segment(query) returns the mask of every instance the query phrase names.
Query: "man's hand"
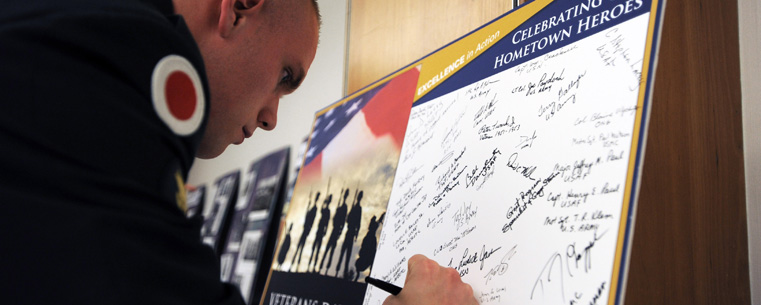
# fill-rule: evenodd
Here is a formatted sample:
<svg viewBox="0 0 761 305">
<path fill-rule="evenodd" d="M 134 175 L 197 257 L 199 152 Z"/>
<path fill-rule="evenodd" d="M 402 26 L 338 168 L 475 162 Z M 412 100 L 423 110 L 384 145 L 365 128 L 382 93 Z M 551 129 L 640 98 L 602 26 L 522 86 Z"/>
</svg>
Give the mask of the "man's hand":
<svg viewBox="0 0 761 305">
<path fill-rule="evenodd" d="M 429 259 L 422 255 L 415 255 L 408 260 L 408 271 L 404 286 L 400 294 L 396 296 L 390 296 L 384 301 L 383 305 L 425 305 L 429 304 L 434 305 L 477 305 L 478 303 L 473 295 L 473 291 L 470 285 L 463 283 L 457 271 L 452 268 L 444 268 L 434 261 Z"/>
</svg>

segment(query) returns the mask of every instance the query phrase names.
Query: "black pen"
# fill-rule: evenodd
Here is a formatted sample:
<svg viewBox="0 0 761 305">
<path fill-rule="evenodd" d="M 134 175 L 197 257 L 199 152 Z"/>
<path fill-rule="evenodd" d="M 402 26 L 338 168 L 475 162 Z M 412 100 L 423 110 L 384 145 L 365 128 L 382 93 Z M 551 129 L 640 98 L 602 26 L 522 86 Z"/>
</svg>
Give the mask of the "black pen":
<svg viewBox="0 0 761 305">
<path fill-rule="evenodd" d="M 367 276 L 365 280 L 367 283 L 385 291 L 394 295 L 398 295 L 401 292 L 402 288 L 387 282 Z"/>
</svg>

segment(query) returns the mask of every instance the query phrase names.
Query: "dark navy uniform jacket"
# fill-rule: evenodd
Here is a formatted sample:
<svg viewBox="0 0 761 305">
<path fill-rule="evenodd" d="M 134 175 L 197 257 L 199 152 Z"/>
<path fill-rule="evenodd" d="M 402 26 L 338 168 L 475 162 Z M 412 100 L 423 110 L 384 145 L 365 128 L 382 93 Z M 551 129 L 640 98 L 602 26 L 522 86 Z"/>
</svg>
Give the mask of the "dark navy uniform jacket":
<svg viewBox="0 0 761 305">
<path fill-rule="evenodd" d="M 219 280 L 219 264 L 211 249 L 200 243 L 200 222 L 187 219 L 182 211 L 185 178 L 193 161 L 208 113 L 208 88 L 201 55 L 183 19 L 174 14 L 171 0 L 1 0 L 0 10 L 0 304 L 243 304 L 239 291 Z M 199 89 L 179 99 L 198 102 L 176 116 L 181 120 L 192 116 L 200 119 L 199 123 L 180 133 L 170 127 L 174 123 L 158 115 L 157 100 L 171 98 L 154 80 L 161 60 L 170 57 L 188 63 L 179 84 L 167 87 Z M 166 85 L 168 76 L 159 76 L 158 83 Z"/>
</svg>

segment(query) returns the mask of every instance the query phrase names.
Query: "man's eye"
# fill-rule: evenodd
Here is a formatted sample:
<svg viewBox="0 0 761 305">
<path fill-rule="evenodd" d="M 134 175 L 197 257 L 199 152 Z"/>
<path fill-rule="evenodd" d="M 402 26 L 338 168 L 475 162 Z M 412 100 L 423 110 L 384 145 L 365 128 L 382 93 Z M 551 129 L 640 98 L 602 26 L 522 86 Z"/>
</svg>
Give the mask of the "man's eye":
<svg viewBox="0 0 761 305">
<path fill-rule="evenodd" d="M 301 82 L 301 78 L 300 74 L 295 76 L 292 69 L 287 67 L 282 70 L 281 77 L 278 87 L 286 91 L 284 94 L 288 94 L 296 90 L 299 86 Z"/>
<path fill-rule="evenodd" d="M 288 83 L 292 81 L 293 76 L 290 70 L 291 69 L 283 69 L 282 73 L 281 74 L 281 78 L 280 82 L 283 83 Z"/>
</svg>

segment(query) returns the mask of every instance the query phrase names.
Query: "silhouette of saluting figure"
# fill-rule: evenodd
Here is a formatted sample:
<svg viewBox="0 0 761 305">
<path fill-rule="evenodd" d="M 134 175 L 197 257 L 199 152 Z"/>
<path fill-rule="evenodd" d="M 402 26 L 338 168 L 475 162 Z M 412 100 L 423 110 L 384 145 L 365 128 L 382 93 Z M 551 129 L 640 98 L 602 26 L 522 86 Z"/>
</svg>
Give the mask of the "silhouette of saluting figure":
<svg viewBox="0 0 761 305">
<path fill-rule="evenodd" d="M 317 264 L 319 257 L 319 253 L 322 247 L 322 242 L 326 233 L 329 222 L 330 216 L 330 211 L 329 206 L 332 200 L 332 194 L 330 194 L 325 200 L 322 208 L 320 214 L 321 212 L 320 220 L 319 220 L 315 235 L 315 240 L 312 248 L 312 252 L 307 266 L 310 271 L 314 272 L 314 268 L 318 265 Z"/>
<path fill-rule="evenodd" d="M 280 252 L 278 258 L 278 263 L 282 271 L 282 266 L 285 260 L 290 247 L 291 241 L 291 234 L 290 236 L 293 227 L 293 223 L 291 223 L 289 227 L 286 235 L 282 245 L 281 244 Z"/>
<path fill-rule="evenodd" d="M 298 243 L 297 248 L 292 260 L 291 268 L 291 272 L 293 272 L 293 268 L 296 267 L 296 271 L 298 271 L 298 266 L 300 263 L 303 250 L 307 237 L 309 234 L 313 225 L 316 216 L 317 208 L 317 203 L 320 196 L 320 192 L 317 192 L 314 202 L 313 206 L 310 204 L 312 207 L 307 213 L 305 217 L 304 228 Z"/>
<path fill-rule="evenodd" d="M 385 216 L 384 212 L 376 222 L 376 217 L 373 216 L 368 227 L 368 231 L 362 242 L 361 246 L 355 266 L 356 272 L 354 281 L 357 281 L 360 273 L 367 269 L 371 266 L 376 253 L 377 243 L 376 233 Z"/>
<path fill-rule="evenodd" d="M 338 239 L 343 231 L 344 226 L 346 221 L 346 217 L 348 208 L 346 204 L 347 197 L 349 196 L 349 189 L 346 189 L 343 195 L 343 199 L 341 203 L 337 209 L 333 218 L 333 228 L 320 264 L 320 270 L 321 272 L 326 257 L 329 257 L 328 262 L 326 268 L 326 275 L 331 266 L 332 259 L 334 255 L 335 249 L 337 245 Z"/>
<path fill-rule="evenodd" d="M 348 270 L 353 246 L 357 239 L 359 230 L 361 223 L 362 207 L 359 205 L 363 196 L 363 191 L 359 191 L 351 210 L 347 217 L 347 231 L 345 235 L 343 244 L 341 248 L 336 270 L 336 276 L 338 276 L 338 270 L 340 269 L 341 263 L 345 255 L 346 259 L 343 274 L 343 278 L 347 278 Z"/>
</svg>

